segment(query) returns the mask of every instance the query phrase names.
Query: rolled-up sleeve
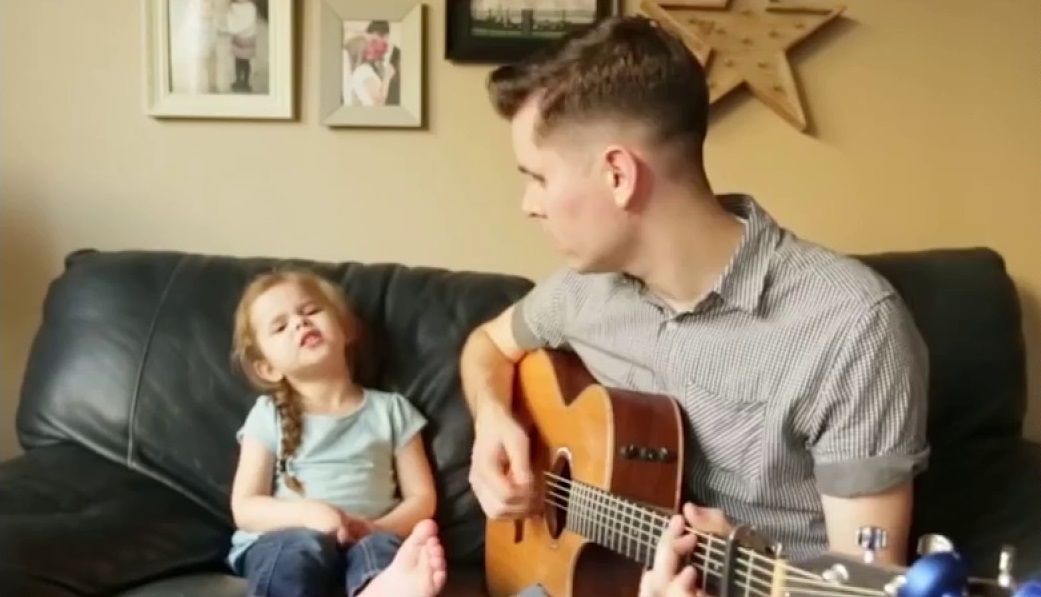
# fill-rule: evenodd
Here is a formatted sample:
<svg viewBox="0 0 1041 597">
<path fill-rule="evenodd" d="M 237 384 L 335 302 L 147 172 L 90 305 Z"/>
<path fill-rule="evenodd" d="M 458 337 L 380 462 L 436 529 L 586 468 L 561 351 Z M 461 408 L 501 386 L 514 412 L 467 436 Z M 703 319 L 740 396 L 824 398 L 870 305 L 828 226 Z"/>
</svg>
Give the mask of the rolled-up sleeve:
<svg viewBox="0 0 1041 597">
<path fill-rule="evenodd" d="M 567 269 L 560 269 L 539 283 L 515 306 L 512 316 L 511 326 L 514 337 L 521 349 L 532 350 L 542 348 L 562 348 L 566 343 L 567 304 L 575 285 L 575 273 Z"/>
<path fill-rule="evenodd" d="M 822 494 L 837 497 L 855 497 L 879 493 L 913 477 L 927 467 L 929 450 L 926 438 L 928 364 L 925 346 L 912 319 L 897 295 L 891 295 L 871 306 L 849 327 L 832 363 L 825 372 L 820 391 L 815 397 L 815 432 L 809 442 L 818 489 Z"/>
</svg>

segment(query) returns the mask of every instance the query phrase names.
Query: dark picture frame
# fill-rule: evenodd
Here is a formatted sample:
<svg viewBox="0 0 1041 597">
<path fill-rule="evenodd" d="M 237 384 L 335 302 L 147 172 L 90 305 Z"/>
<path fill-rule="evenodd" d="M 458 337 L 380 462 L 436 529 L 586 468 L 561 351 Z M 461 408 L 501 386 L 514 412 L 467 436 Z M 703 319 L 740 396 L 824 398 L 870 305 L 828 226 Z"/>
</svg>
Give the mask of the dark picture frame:
<svg viewBox="0 0 1041 597">
<path fill-rule="evenodd" d="M 446 0 L 446 22 L 445 59 L 457 62 L 482 63 L 505 63 L 517 61 L 540 49 L 569 30 L 583 25 L 579 24 L 572 27 L 560 28 L 547 29 L 534 33 L 530 32 L 539 26 L 531 14 L 525 14 L 522 25 L 529 32 L 505 32 L 484 35 L 477 32 L 483 24 L 475 21 L 472 14 L 473 0 Z M 592 0 L 595 4 L 595 22 L 618 13 L 620 0 Z"/>
</svg>

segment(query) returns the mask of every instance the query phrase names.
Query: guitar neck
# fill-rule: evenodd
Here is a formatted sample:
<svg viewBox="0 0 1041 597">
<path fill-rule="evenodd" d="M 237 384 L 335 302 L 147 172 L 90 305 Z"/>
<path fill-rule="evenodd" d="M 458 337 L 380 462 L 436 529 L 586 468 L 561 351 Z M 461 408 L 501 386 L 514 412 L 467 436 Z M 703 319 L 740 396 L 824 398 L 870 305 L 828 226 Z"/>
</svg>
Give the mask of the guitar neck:
<svg viewBox="0 0 1041 597">
<path fill-rule="evenodd" d="M 578 482 L 569 481 L 567 485 L 566 528 L 587 539 L 647 568 L 653 565 L 656 548 L 670 517 L 645 506 L 619 498 L 601 489 Z M 729 549 L 727 541 L 714 535 L 687 528 L 698 536 L 698 542 L 688 562 L 696 569 L 699 587 L 711 595 L 727 594 L 724 579 L 736 577 L 731 571 L 744 570 L 744 580 L 750 580 L 752 566 L 769 569 L 774 560 L 766 556 L 749 554 L 747 550 Z M 765 560 L 766 565 L 752 562 L 752 557 Z M 757 579 L 759 585 L 766 584 L 768 590 L 771 582 Z"/>
</svg>

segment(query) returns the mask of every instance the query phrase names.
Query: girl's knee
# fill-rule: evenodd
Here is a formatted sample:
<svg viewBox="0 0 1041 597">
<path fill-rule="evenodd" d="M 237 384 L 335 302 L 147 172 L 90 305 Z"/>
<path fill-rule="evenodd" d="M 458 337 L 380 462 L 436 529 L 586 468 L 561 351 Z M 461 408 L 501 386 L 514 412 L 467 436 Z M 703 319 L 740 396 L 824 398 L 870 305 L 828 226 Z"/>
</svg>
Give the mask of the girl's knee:
<svg viewBox="0 0 1041 597">
<path fill-rule="evenodd" d="M 393 533 L 383 532 L 374 532 L 363 538 L 358 544 L 364 543 L 371 548 L 380 551 L 395 551 L 402 545 L 402 539 Z"/>
<path fill-rule="evenodd" d="M 291 553 L 304 554 L 324 560 L 334 561 L 338 559 L 338 547 L 336 539 L 333 535 L 316 531 L 306 528 L 291 528 L 268 533 L 270 540 L 279 543 L 282 551 Z"/>
</svg>

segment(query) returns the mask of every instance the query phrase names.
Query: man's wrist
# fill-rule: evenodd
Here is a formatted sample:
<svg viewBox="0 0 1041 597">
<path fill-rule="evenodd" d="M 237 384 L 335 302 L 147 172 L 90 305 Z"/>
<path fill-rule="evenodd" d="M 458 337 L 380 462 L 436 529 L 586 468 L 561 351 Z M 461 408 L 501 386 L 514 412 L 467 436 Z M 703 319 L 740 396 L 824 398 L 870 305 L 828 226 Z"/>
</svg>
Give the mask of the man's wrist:
<svg viewBox="0 0 1041 597">
<path fill-rule="evenodd" d="M 507 406 L 504 402 L 493 397 L 487 396 L 478 402 L 474 417 L 475 427 L 480 427 L 486 421 L 493 421 L 509 415 Z"/>
</svg>

